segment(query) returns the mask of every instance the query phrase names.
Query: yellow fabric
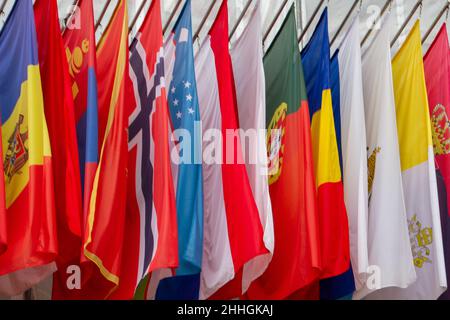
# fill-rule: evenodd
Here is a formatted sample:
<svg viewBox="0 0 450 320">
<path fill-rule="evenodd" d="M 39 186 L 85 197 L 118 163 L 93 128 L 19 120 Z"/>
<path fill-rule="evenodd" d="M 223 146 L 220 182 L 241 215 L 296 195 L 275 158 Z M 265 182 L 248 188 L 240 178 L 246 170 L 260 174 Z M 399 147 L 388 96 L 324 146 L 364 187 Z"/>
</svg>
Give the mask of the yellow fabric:
<svg viewBox="0 0 450 320">
<path fill-rule="evenodd" d="M 94 224 L 97 196 L 99 181 L 99 176 L 102 169 L 102 160 L 106 141 L 107 141 L 114 119 L 117 104 L 121 89 L 124 84 L 124 73 L 126 65 L 128 50 L 127 42 L 128 32 L 128 26 L 127 19 L 123 19 L 123 23 L 120 46 L 120 50 L 118 53 L 118 59 L 115 73 L 115 77 L 110 104 L 107 124 L 105 132 L 105 136 L 102 147 L 99 164 L 95 175 L 92 193 L 90 201 L 88 217 L 88 238 L 84 246 L 84 255 L 96 264 L 105 278 L 111 282 L 117 285 L 119 284 L 119 277 L 108 270 L 104 265 L 102 259 L 87 249 L 88 245 L 92 242 L 92 229 Z M 124 5 L 125 7 L 124 17 L 128 17 L 127 8 L 127 1 L 123 1 L 119 5 Z"/>
<path fill-rule="evenodd" d="M 336 183 L 341 181 L 341 174 L 334 119 L 332 104 L 332 100 L 331 89 L 323 90 L 322 97 L 322 103 L 321 110 L 315 113 L 313 117 L 311 126 L 312 132 L 314 167 L 316 175 L 317 188 L 326 183 Z"/>
<path fill-rule="evenodd" d="M 405 171 L 423 163 L 428 160 L 428 150 L 432 143 L 431 125 L 429 115 L 428 101 L 424 70 L 420 28 L 420 22 L 417 21 L 408 37 L 402 47 L 393 60 L 393 75 L 396 106 L 398 132 L 400 151 L 402 171 Z"/>
<path fill-rule="evenodd" d="M 11 115 L 2 127 L 3 162 L 7 155 L 10 144 L 9 140 L 14 133 L 19 122 L 20 116 L 24 116 L 20 124 L 20 134 L 25 136 L 24 141 L 25 148 L 28 150 L 28 159 L 17 173 L 9 179 L 5 175 L 6 191 L 6 207 L 9 208 L 25 188 L 29 181 L 29 167 L 35 165 L 43 165 L 44 161 L 44 157 L 51 157 L 51 151 L 47 127 L 44 112 L 43 99 L 39 66 L 31 65 L 28 68 L 28 79 L 22 83 L 20 96 Z"/>
</svg>

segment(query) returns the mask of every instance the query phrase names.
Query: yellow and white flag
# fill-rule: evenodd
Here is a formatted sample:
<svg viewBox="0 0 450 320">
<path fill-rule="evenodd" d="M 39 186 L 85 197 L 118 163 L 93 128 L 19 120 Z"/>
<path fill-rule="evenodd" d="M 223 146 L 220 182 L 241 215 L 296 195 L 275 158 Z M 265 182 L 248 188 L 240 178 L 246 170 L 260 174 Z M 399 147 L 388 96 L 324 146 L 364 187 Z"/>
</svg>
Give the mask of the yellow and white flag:
<svg viewBox="0 0 450 320">
<path fill-rule="evenodd" d="M 407 299 L 430 300 L 436 299 L 445 291 L 447 286 L 437 188 L 430 118 L 429 118 L 427 93 L 424 72 L 420 28 L 420 23 L 417 21 L 406 41 L 393 60 L 393 72 L 398 134 L 399 140 L 402 174 L 409 233 L 414 264 L 417 275 L 417 281 L 406 289 L 392 288 L 383 292 L 383 299 Z"/>
</svg>

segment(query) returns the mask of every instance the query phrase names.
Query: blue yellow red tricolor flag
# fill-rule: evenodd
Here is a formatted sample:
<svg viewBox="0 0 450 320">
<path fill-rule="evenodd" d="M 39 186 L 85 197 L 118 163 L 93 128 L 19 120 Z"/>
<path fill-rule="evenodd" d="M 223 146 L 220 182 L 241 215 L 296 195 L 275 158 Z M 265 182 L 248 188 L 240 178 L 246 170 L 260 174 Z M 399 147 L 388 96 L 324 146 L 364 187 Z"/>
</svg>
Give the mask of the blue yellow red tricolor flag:
<svg viewBox="0 0 450 320">
<path fill-rule="evenodd" d="M 69 71 L 72 81 L 71 86 L 75 107 L 75 118 L 77 129 L 77 135 L 79 155 L 81 183 L 83 190 L 83 201 L 84 217 L 86 217 L 88 206 L 95 174 L 97 167 L 99 154 L 98 123 L 98 100 L 96 66 L 96 46 L 94 25 L 93 0 L 80 0 L 68 25 L 64 33 L 63 37 L 66 49 L 66 54 L 69 65 Z"/>
<path fill-rule="evenodd" d="M 348 225 L 346 210 L 343 195 L 343 189 L 334 117 L 333 112 L 330 76 L 330 51 L 328 31 L 328 12 L 326 8 L 310 41 L 302 53 L 302 59 L 307 87 L 309 104 L 311 112 L 311 120 L 314 166 L 316 174 L 316 182 L 318 195 L 322 265 L 322 280 L 344 273 L 349 269 L 350 263 Z"/>
<path fill-rule="evenodd" d="M 81 241 L 82 208 L 80 174 L 74 113 L 74 106 L 71 88 L 71 81 L 59 23 L 57 0 L 37 0 L 34 5 L 39 57 L 44 103 L 44 109 L 48 126 L 50 142 L 52 147 L 52 159 L 54 178 L 54 186 L 58 196 L 55 199 L 58 235 L 59 254 L 57 259 L 58 271 L 54 274 L 53 289 L 52 294 L 54 298 L 68 298 L 71 293 L 78 292 L 67 288 L 67 278 L 71 275 L 66 272 L 69 265 L 79 264 Z"/>
<path fill-rule="evenodd" d="M 7 218 L 8 246 L 6 252 L 0 256 L 0 276 L 14 277 L 14 287 L 9 287 L 7 294 L 19 293 L 40 281 L 54 271 L 53 264 L 57 249 L 52 165 L 50 144 L 44 110 L 33 8 L 32 0 L 16 1 L 9 17 L 0 35 L 0 101 L 2 125 L 2 140 Z M 0 290 L 4 288 L 0 283 Z"/>
<path fill-rule="evenodd" d="M 98 46 L 97 53 L 99 100 L 99 124 L 102 129 L 99 136 L 102 140 L 99 164 L 96 172 L 89 204 L 86 228 L 84 236 L 82 261 L 92 267 L 89 279 L 83 285 L 83 291 L 95 298 L 108 298 L 119 284 L 121 277 L 121 264 L 125 245 L 124 238 L 126 215 L 128 144 L 128 118 L 130 114 L 127 98 L 133 95 L 129 73 L 128 28 L 127 2 L 122 0 L 118 3 L 109 25 Z"/>
</svg>

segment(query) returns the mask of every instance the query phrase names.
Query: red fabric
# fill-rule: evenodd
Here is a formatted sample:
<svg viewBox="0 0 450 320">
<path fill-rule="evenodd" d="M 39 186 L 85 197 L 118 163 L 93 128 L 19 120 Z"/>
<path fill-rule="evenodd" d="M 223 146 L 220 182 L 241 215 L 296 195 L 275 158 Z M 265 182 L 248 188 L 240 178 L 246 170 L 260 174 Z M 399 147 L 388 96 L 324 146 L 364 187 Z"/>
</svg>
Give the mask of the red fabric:
<svg viewBox="0 0 450 320">
<path fill-rule="evenodd" d="M 39 52 L 39 56 L 45 111 L 52 151 L 54 179 L 56 212 L 58 233 L 59 253 L 57 260 L 58 272 L 54 274 L 53 293 L 54 298 L 68 298 L 69 292 L 66 285 L 67 277 L 67 266 L 79 264 L 81 245 L 81 228 L 82 214 L 80 173 L 75 124 L 74 107 L 67 59 L 61 35 L 56 0 L 43 1 L 37 0 L 34 7 Z"/>
<path fill-rule="evenodd" d="M 108 117 L 111 116 L 111 124 L 109 130 L 105 132 L 98 169 L 96 175 L 96 180 L 91 197 L 87 226 L 83 241 L 84 254 L 81 259 L 89 276 L 83 283 L 83 297 L 101 299 L 107 298 L 116 289 L 121 277 L 127 270 L 121 271 L 121 262 L 124 255 L 124 250 L 128 250 L 128 245 L 125 241 L 125 233 L 126 213 L 128 145 L 128 138 L 127 131 L 130 112 L 126 97 L 129 97 L 131 85 L 129 77 L 128 42 L 128 33 L 126 1 L 121 0 L 118 5 L 103 39 L 98 49 L 97 58 L 99 73 L 98 77 L 99 107 L 104 122 L 103 127 L 105 131 Z M 117 74 L 117 63 L 124 63 L 123 73 Z M 119 50 L 125 50 L 125 61 L 119 61 Z M 117 98 L 112 96 L 113 88 L 116 82 L 118 86 Z M 125 41 L 121 41 L 122 37 L 126 32 Z"/>
<path fill-rule="evenodd" d="M 440 142 L 444 144 L 450 142 L 450 128 L 447 127 L 450 120 L 450 53 L 446 23 L 444 24 L 438 34 L 432 45 L 428 51 L 424 59 L 424 65 L 428 96 L 431 119 L 438 122 L 438 127 L 443 133 Z M 447 191 L 450 191 L 450 145 L 448 145 L 446 151 L 442 154 L 437 154 L 435 158 L 437 168 L 439 169 L 444 179 Z M 447 192 L 447 203 L 450 204 L 450 192 Z M 433 125 L 432 129 L 434 135 L 437 125 Z M 443 109 L 437 107 L 442 104 Z"/>
<path fill-rule="evenodd" d="M 263 231 L 258 211 L 252 192 L 248 178 L 245 165 L 242 159 L 242 150 L 239 137 L 231 142 L 227 135 L 227 130 L 234 131 L 239 128 L 237 112 L 237 106 L 231 58 L 229 54 L 228 29 L 228 14 L 227 1 L 224 0 L 210 32 L 211 46 L 215 57 L 219 91 L 222 120 L 222 133 L 224 138 L 223 149 L 223 160 L 222 171 L 224 198 L 226 210 L 231 252 L 235 271 L 237 275 L 245 263 L 258 256 L 267 253 L 263 240 Z M 230 286 L 241 290 L 234 292 L 227 292 L 227 287 L 217 293 L 214 297 L 239 297 L 242 293 L 241 286 Z M 227 155 L 233 150 L 235 155 L 231 165 L 227 159 Z M 235 281 L 240 281 L 237 277 Z"/>
<path fill-rule="evenodd" d="M 154 214 L 156 214 L 158 235 L 158 241 L 154 243 L 155 253 L 146 274 L 161 268 L 176 268 L 178 264 L 177 214 L 176 210 L 174 186 L 172 181 L 171 162 L 169 150 L 169 117 L 167 100 L 165 88 L 161 87 L 161 96 L 157 97 L 153 107 L 153 112 L 151 116 L 151 141 L 142 141 L 152 146 L 153 150 L 153 198 Z M 146 253 L 139 250 L 141 238 L 146 235 L 141 235 L 140 214 L 136 192 L 136 181 L 137 145 L 129 150 L 128 171 L 127 212 L 124 237 L 127 245 L 122 261 L 122 270 L 126 270 L 121 278 L 121 282 L 117 290 L 111 295 L 111 299 L 132 299 L 137 286 L 139 258 Z M 153 1 L 139 32 L 139 40 L 146 52 L 147 64 L 150 76 L 154 74 L 155 64 L 163 46 L 160 0 Z M 150 221 L 146 221 L 145 228 L 150 228 Z M 129 99 L 135 96 L 130 93 Z M 141 106 L 147 108 L 152 106 Z"/>
<path fill-rule="evenodd" d="M 325 279 L 340 275 L 348 271 L 350 264 L 350 252 L 349 245 L 348 224 L 345 205 L 343 201 L 344 198 L 342 181 L 337 183 L 325 183 L 318 188 L 318 200 L 319 212 L 321 212 L 320 220 L 321 240 L 322 268 L 321 279 Z"/>
<path fill-rule="evenodd" d="M 28 170 L 30 175 L 29 183 L 14 202 L 7 210 L 8 220 L 7 218 L 8 246 L 6 252 L 0 256 L 0 276 L 24 269 L 39 266 L 46 265 L 54 261 L 58 250 L 58 244 L 56 240 L 55 210 L 54 205 L 53 189 L 52 166 L 50 158 L 44 158 L 44 164 L 41 166 L 30 166 Z"/>
<path fill-rule="evenodd" d="M 276 182 L 270 186 L 274 222 L 275 248 L 273 259 L 265 273 L 253 283 L 248 292 L 247 298 L 258 300 L 277 300 L 286 299 L 299 290 L 308 286 L 319 279 L 321 266 L 320 245 L 318 223 L 318 212 L 312 154 L 310 119 L 308 104 L 304 100 L 300 109 L 295 113 L 288 115 L 286 119 L 285 148 L 283 171 L 288 174 L 282 174 Z"/>
</svg>

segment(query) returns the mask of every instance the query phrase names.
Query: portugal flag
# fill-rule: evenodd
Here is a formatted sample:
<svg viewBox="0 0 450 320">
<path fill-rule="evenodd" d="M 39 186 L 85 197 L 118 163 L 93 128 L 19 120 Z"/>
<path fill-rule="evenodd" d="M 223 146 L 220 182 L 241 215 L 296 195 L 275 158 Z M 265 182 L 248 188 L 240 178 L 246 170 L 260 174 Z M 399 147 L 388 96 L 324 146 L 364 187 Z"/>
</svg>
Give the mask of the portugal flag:
<svg viewBox="0 0 450 320">
<path fill-rule="evenodd" d="M 9 17 L 0 35 L 0 105 L 1 109 L 3 158 L 6 200 L 8 243 L 7 250 L 0 257 L 0 295 L 16 295 L 38 283 L 54 271 L 54 261 L 57 250 L 53 180 L 50 144 L 45 117 L 38 58 L 37 43 L 32 0 L 16 1 Z"/>
<path fill-rule="evenodd" d="M 321 278 L 324 279 L 339 275 L 347 271 L 350 265 L 348 222 L 344 199 L 336 131 L 333 113 L 330 78 L 330 51 L 328 33 L 328 16 L 326 8 L 310 41 L 302 53 L 302 58 L 307 86 L 309 103 L 312 115 L 311 122 L 314 162 L 319 207 L 321 252 L 323 266 Z"/>
<path fill-rule="evenodd" d="M 98 69 L 99 113 L 100 124 L 103 129 L 100 159 L 93 185 L 93 189 L 90 200 L 86 228 L 84 236 L 84 255 L 82 259 L 94 267 L 93 272 L 86 283 L 82 285 L 87 297 L 104 298 L 108 297 L 119 284 L 121 276 L 121 262 L 126 244 L 124 240 L 127 173 L 128 147 L 128 117 L 130 113 L 126 97 L 132 95 L 129 74 L 128 27 L 127 4 L 126 0 L 120 0 L 117 6 L 109 26 L 99 44 L 97 52 Z"/>
<path fill-rule="evenodd" d="M 285 299 L 318 279 L 320 267 L 318 220 L 311 140 L 310 118 L 300 54 L 298 47 L 294 8 L 292 7 L 279 32 L 264 59 L 264 65 L 266 81 L 266 122 L 268 131 L 267 138 L 267 145 L 269 160 L 269 179 L 273 213 L 275 241 L 275 248 L 273 258 L 265 273 L 251 285 L 247 297 L 251 299 Z"/>
<path fill-rule="evenodd" d="M 44 101 L 44 107 L 52 150 L 53 160 L 54 186 L 58 196 L 55 199 L 57 221 L 59 252 L 57 262 L 59 271 L 54 275 L 53 290 L 53 298 L 57 297 L 67 290 L 67 266 L 79 264 L 81 241 L 81 226 L 82 216 L 80 176 L 73 101 L 70 76 L 59 24 L 57 0 L 37 0 L 34 6 L 39 52 L 39 58 Z"/>
</svg>

